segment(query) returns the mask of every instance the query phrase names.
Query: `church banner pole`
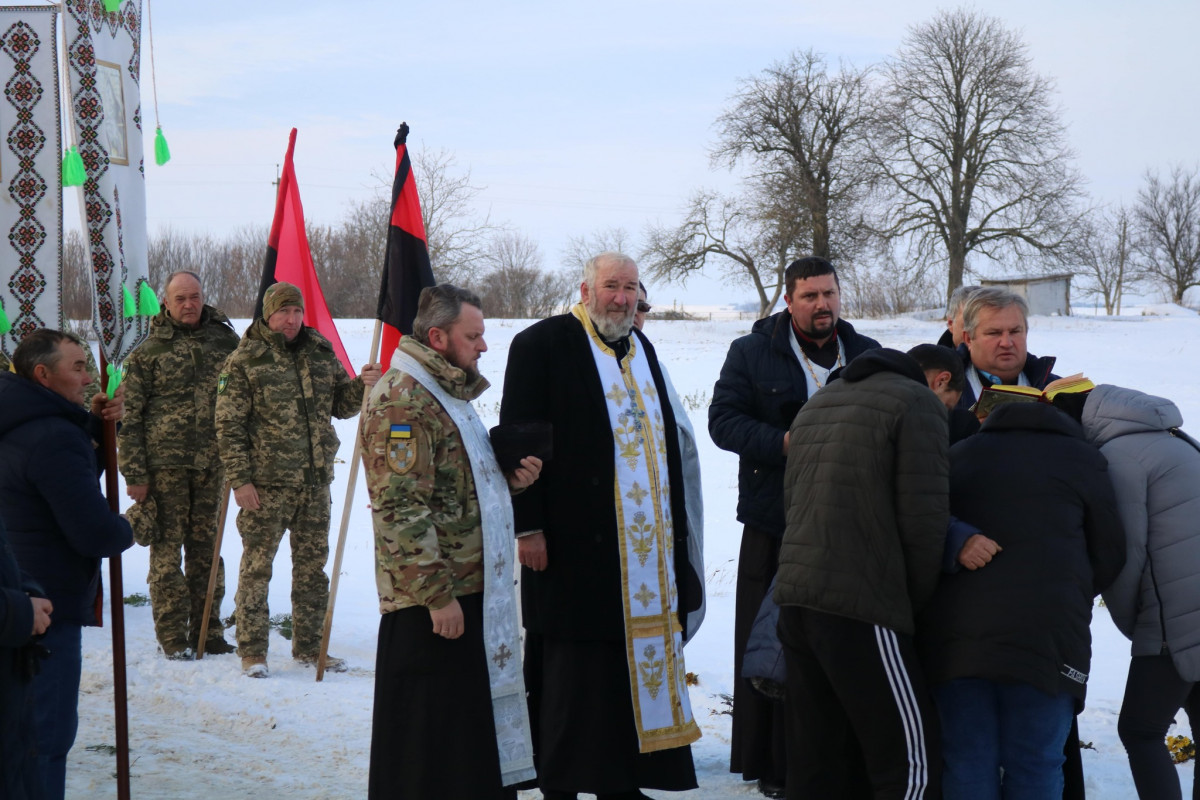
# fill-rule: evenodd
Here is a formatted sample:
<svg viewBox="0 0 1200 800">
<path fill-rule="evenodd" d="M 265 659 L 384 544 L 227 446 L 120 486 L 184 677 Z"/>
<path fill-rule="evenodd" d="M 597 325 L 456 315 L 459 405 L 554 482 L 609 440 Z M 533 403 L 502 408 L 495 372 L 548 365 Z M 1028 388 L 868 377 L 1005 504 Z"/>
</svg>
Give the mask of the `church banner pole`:
<svg viewBox="0 0 1200 800">
<path fill-rule="evenodd" d="M 130 800 L 130 774 L 126 669 L 122 557 L 118 554 L 109 558 L 110 582 L 115 731 L 117 767 L 116 774 L 118 800 Z M 116 421 L 106 419 L 103 424 L 102 446 L 105 464 L 105 492 L 111 511 L 119 512 L 119 495 L 116 444 Z M 107 375 L 107 361 L 102 347 L 100 353 L 100 375 Z"/>
<path fill-rule="evenodd" d="M 226 481 L 219 512 L 217 528 L 214 542 L 213 555 L 205 602 L 195 657 L 197 661 L 203 658 L 209 625 L 209 621 L 214 601 L 216 583 L 218 578 L 220 565 L 220 557 L 231 489 L 231 485 Z"/>
<path fill-rule="evenodd" d="M 363 418 L 372 387 L 365 387 L 361 405 L 349 476 L 332 571 L 331 582 L 316 671 L 316 682 L 323 680 L 331 633 L 332 623 L 348 526 L 356 485 L 361 454 L 361 434 Z M 374 363 L 379 354 L 379 350 L 382 330 L 382 322 L 376 319 L 370 350 L 369 363 Z M 387 365 L 381 365 L 385 371 Z"/>
</svg>

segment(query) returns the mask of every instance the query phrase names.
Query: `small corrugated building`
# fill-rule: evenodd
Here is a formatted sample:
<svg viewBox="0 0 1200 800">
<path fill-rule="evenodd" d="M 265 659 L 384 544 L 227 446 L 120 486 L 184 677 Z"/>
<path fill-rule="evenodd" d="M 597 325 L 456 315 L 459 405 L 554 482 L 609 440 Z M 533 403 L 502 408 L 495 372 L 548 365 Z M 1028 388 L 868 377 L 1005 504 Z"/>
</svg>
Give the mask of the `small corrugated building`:
<svg viewBox="0 0 1200 800">
<path fill-rule="evenodd" d="M 979 282 L 983 286 L 993 286 L 1006 289 L 1020 295 L 1026 300 L 1031 315 L 1070 315 L 1070 283 L 1073 273 L 1005 279 L 984 279 Z"/>
</svg>

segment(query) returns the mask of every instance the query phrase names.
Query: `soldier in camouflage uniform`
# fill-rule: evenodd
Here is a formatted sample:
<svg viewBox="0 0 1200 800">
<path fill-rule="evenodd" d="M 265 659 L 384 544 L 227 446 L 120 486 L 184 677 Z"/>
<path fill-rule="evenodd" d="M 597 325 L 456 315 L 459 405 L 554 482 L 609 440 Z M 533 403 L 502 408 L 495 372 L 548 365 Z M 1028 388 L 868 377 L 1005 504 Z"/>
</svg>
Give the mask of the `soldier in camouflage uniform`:
<svg viewBox="0 0 1200 800">
<path fill-rule="evenodd" d="M 361 432 L 376 544 L 377 585 L 381 611 L 368 797 L 374 800 L 404 796 L 475 800 L 516 797 L 516 791 L 502 786 L 483 634 L 484 551 L 481 513 L 474 474 L 459 430 L 436 397 L 412 375 L 393 365 L 371 392 Z M 469 402 L 490 386 L 477 372 L 478 356 L 487 349 L 478 297 L 469 291 L 446 285 L 423 290 L 412 336 L 402 338 L 396 350 L 412 357 L 449 396 Z M 508 478 L 511 489 L 522 489 L 536 479 L 542 462 L 530 456 Z M 447 742 L 453 742 L 452 771 L 429 767 L 445 760 Z"/>
<path fill-rule="evenodd" d="M 228 355 L 238 346 L 239 338 L 224 313 L 204 303 L 199 277 L 189 272 L 176 272 L 169 277 L 164 292 L 164 310 L 152 320 L 149 336 L 125 362 L 126 418 L 119 434 L 119 465 L 126 482 L 128 495 L 138 503 L 154 502 L 155 535 L 153 541 L 138 540 L 151 548 L 148 581 L 157 639 L 165 656 L 175 659 L 191 658 L 197 647 L 212 562 L 224 476 L 216 445 L 214 415 L 218 376 Z M 204 651 L 216 655 L 233 652 L 234 647 L 225 641 L 219 613 L 224 592 L 224 564 L 219 562 L 217 582 Z"/>
<path fill-rule="evenodd" d="M 339 442 L 330 417 L 349 418 L 359 412 L 365 386 L 373 386 L 381 374 L 378 365 L 364 365 L 359 378 L 350 379 L 327 339 L 303 323 L 303 298 L 297 286 L 281 282 L 268 287 L 263 298 L 263 316 L 250 325 L 238 346 L 225 363 L 218 381 L 216 412 L 217 439 L 222 461 L 240 511 L 236 522 L 244 545 L 236 595 L 237 641 L 245 674 L 265 678 L 269 628 L 268 589 L 275 555 L 285 530 L 291 530 L 292 574 L 293 658 L 304 663 L 316 663 L 328 597 L 327 559 L 331 499 L 329 489 Z M 327 658 L 326 670 L 345 671 L 341 659 Z"/>
</svg>

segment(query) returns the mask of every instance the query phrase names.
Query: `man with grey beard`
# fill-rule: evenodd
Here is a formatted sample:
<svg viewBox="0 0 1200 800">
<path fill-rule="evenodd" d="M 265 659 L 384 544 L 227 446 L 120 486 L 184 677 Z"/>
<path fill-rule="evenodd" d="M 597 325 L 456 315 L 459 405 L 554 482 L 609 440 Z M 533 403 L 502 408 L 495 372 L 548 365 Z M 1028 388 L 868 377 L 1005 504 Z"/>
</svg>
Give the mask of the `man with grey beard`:
<svg viewBox="0 0 1200 800">
<path fill-rule="evenodd" d="M 509 354 L 500 417 L 502 423 L 548 421 L 553 427 L 553 456 L 545 462 L 540 480 L 513 500 L 522 582 L 523 622 L 527 630 L 525 668 L 540 786 L 546 800 L 570 800 L 582 791 L 604 798 L 644 798 L 640 788 L 681 791 L 697 787 L 689 744 L 700 736 L 688 699 L 682 645 L 688 615 L 699 606 L 700 588 L 687 563 L 687 523 L 676 422 L 653 346 L 633 325 L 638 289 L 638 267 L 627 255 L 606 251 L 586 263 L 580 301 L 566 314 L 540 321 L 514 337 Z"/>
</svg>

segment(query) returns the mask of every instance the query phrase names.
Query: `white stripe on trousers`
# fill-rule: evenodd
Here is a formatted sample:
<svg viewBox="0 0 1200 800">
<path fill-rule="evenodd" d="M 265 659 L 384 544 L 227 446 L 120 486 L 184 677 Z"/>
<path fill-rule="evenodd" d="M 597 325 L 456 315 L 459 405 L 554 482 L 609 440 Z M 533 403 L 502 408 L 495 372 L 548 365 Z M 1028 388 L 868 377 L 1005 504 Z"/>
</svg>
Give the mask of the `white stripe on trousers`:
<svg viewBox="0 0 1200 800">
<path fill-rule="evenodd" d="M 923 797 L 928 784 L 928 755 L 926 751 L 923 723 L 919 706 L 901 654 L 895 631 L 876 625 L 875 633 L 885 673 L 889 682 L 904 731 L 909 757 L 909 784 L 904 796 L 906 800 L 918 800 Z"/>
</svg>

